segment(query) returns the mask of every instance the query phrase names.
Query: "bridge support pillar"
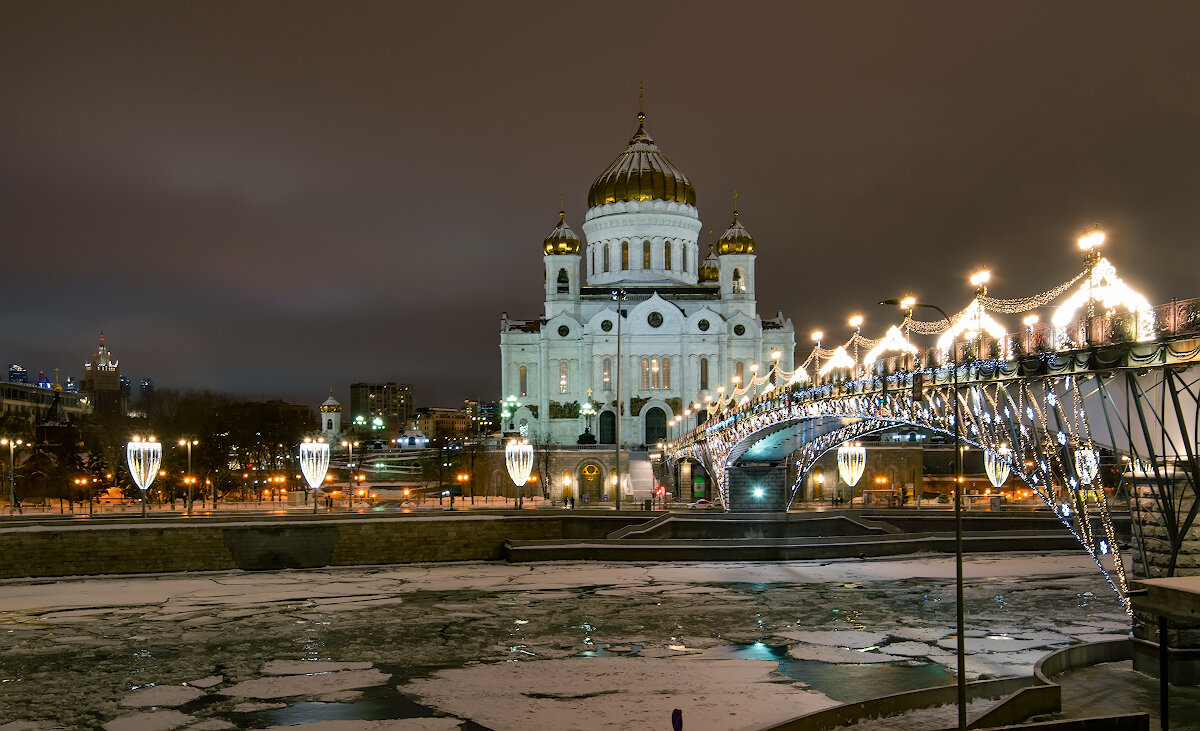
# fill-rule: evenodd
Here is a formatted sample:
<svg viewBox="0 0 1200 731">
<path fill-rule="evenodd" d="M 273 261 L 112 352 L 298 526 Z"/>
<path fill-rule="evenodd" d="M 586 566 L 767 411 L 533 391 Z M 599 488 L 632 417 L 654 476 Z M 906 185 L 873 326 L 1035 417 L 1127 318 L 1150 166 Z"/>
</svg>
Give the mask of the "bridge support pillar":
<svg viewBox="0 0 1200 731">
<path fill-rule="evenodd" d="M 1132 557 L 1133 579 L 1200 576 L 1200 521 L 1194 522 L 1181 537 L 1179 552 L 1172 561 L 1169 532 L 1166 523 L 1173 518 L 1164 515 L 1149 485 L 1135 485 L 1134 536 L 1135 553 Z M 1171 620 L 1167 624 L 1167 668 L 1171 684 L 1193 686 L 1200 685 L 1200 621 Z M 1156 616 L 1135 612 L 1133 620 L 1134 648 L 1133 666 L 1135 670 L 1157 678 L 1160 674 L 1160 626 Z M 1176 506 L 1182 515 L 1188 514 L 1195 498 L 1183 497 Z M 1176 490 L 1183 493 L 1184 485 L 1177 485 Z"/>
<path fill-rule="evenodd" d="M 728 491 L 729 501 L 729 510 L 735 512 L 757 512 L 780 511 L 787 508 L 789 489 L 786 466 L 771 464 L 739 464 L 729 469 Z"/>
</svg>

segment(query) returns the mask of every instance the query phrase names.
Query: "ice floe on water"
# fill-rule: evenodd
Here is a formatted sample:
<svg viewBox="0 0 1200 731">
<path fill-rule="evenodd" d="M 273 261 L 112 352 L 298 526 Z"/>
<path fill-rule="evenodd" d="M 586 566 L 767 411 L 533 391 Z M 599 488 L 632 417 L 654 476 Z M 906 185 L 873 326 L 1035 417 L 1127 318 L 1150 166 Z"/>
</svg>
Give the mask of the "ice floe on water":
<svg viewBox="0 0 1200 731">
<path fill-rule="evenodd" d="M 494 563 L 334 568 L 249 574 L 237 572 L 5 582 L 0 607 L 6 650 L 0 659 L 0 731 L 33 731 L 45 728 L 168 729 L 264 728 L 432 730 L 457 727 L 468 719 L 493 729 L 668 727 L 671 710 L 682 708 L 687 728 L 755 728 L 833 703 L 951 681 L 955 662 L 953 558 L 924 556 L 897 560 L 740 563 L 598 564 L 581 562 L 525 565 Z M 1129 631 L 1123 611 L 1086 555 L 1061 553 L 1044 556 L 970 556 L 966 566 L 967 674 L 972 678 L 1028 673 L 1043 654 L 1077 641 L 1124 636 Z"/>
</svg>

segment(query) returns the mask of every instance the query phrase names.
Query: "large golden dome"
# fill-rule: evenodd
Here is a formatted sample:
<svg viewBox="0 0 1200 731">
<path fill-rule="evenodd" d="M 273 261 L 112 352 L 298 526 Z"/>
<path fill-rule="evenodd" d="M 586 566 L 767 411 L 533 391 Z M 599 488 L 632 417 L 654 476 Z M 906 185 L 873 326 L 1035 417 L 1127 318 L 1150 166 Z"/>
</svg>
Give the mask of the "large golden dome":
<svg viewBox="0 0 1200 731">
<path fill-rule="evenodd" d="M 685 174 L 673 165 L 644 129 L 644 114 L 638 113 L 639 127 L 627 147 L 595 181 L 591 186 L 588 197 L 589 207 L 624 201 L 665 200 L 696 206 L 695 189 Z"/>
<path fill-rule="evenodd" d="M 560 219 L 557 225 L 544 241 L 544 251 L 546 255 L 559 254 L 568 254 L 579 255 L 581 248 L 581 238 L 573 232 L 565 222 L 565 211 L 561 209 L 559 213 Z"/>
<path fill-rule="evenodd" d="M 732 254 L 755 254 L 756 242 L 739 220 L 739 212 L 735 209 L 733 213 L 733 221 L 727 229 L 718 240 L 717 249 L 719 255 Z"/>
</svg>

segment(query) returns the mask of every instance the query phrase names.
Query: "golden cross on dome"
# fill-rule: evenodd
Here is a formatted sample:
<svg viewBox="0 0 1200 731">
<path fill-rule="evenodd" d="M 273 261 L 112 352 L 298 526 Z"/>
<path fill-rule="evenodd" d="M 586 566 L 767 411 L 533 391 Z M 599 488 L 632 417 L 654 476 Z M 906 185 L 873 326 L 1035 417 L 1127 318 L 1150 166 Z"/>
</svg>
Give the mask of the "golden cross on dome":
<svg viewBox="0 0 1200 731">
<path fill-rule="evenodd" d="M 639 122 L 644 121 L 645 117 L 644 110 L 644 82 L 641 82 L 639 86 L 639 109 L 638 116 Z"/>
</svg>

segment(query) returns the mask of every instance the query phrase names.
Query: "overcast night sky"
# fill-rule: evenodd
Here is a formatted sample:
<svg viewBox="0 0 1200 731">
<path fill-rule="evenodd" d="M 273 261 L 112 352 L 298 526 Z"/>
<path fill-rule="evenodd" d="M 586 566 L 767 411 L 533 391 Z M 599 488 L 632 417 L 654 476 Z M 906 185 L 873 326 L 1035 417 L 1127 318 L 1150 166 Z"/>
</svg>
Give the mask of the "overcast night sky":
<svg viewBox="0 0 1200 731">
<path fill-rule="evenodd" d="M 499 398 L 499 313 L 530 319 L 542 313 L 541 241 L 555 224 L 562 191 L 570 225 L 580 232 L 589 185 L 623 148 L 636 127 L 639 82 L 646 83 L 647 131 L 695 185 L 703 225 L 719 236 L 728 223 L 735 188 L 744 223 L 758 240 L 759 312 L 792 317 L 802 359 L 815 327 L 840 340 L 850 313 L 866 314 L 865 335 L 877 337 L 896 315 L 873 303 L 911 291 L 950 310 L 969 301 L 968 274 L 981 264 L 993 268 L 991 295 L 1009 298 L 1048 289 L 1082 269 L 1074 241 L 1083 226 L 1097 221 L 1110 232 L 1104 253 L 1152 303 L 1200 295 L 1200 3 L 1192 2 L 955 2 L 683 3 L 677 4 L 298 2 L 4 3 L 0 8 L 0 124 L 1 360 L 78 378 L 101 330 L 127 376 L 153 378 L 159 387 L 215 390 L 318 404 L 329 386 L 347 404 L 349 382 L 395 380 L 414 384 L 417 405 L 457 405 L 463 397 Z"/>
</svg>

